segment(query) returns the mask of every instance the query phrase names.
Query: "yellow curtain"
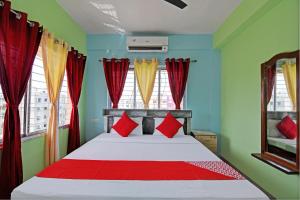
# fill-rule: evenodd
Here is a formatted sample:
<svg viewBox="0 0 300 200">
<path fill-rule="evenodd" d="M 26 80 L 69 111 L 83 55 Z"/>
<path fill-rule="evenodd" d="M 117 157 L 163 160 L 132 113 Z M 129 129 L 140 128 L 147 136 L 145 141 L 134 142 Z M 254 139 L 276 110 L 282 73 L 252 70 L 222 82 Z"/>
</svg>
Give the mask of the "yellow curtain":
<svg viewBox="0 0 300 200">
<path fill-rule="evenodd" d="M 43 61 L 45 76 L 50 103 L 50 114 L 46 136 L 45 141 L 45 165 L 47 166 L 53 163 L 59 159 L 59 149 L 58 118 L 58 107 L 57 109 L 58 100 L 64 76 L 68 51 L 68 46 L 65 42 L 55 39 L 53 35 L 46 30 L 45 30 L 43 34 L 42 41 L 42 53 Z"/>
<path fill-rule="evenodd" d="M 286 63 L 282 65 L 283 72 L 284 78 L 286 85 L 289 96 L 293 105 L 294 111 L 296 107 L 297 96 L 296 98 L 296 64 L 292 64 L 287 62 Z"/>
<path fill-rule="evenodd" d="M 136 59 L 135 58 L 134 64 L 134 68 L 135 74 L 137 78 L 138 87 L 144 104 L 144 108 L 147 109 L 149 108 L 149 102 L 151 98 L 155 81 L 156 73 L 158 67 L 158 63 L 157 59 L 152 59 L 152 61 L 147 61 L 144 58 L 141 62 Z"/>
</svg>

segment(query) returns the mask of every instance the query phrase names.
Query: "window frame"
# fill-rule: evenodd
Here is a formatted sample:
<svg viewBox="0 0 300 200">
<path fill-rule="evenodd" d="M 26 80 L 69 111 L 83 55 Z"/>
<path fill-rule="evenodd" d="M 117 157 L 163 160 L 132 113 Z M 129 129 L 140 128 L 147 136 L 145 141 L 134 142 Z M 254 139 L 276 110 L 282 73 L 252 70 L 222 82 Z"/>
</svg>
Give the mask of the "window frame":
<svg viewBox="0 0 300 200">
<path fill-rule="evenodd" d="M 278 109 L 277 103 L 282 101 L 277 101 L 277 94 L 276 96 L 277 92 L 278 82 L 277 83 L 278 79 L 278 74 L 283 74 L 282 70 L 280 73 L 280 69 L 277 68 L 277 65 L 276 67 L 276 72 L 275 81 L 272 94 L 271 100 L 273 100 L 273 105 L 271 107 L 272 110 L 269 111 L 278 112 L 283 112 L 283 110 Z M 292 110 L 285 111 L 288 112 L 295 112 L 295 110 L 291 109 Z M 287 87 L 286 89 L 287 93 L 287 96 L 288 94 Z M 269 106 L 268 104 L 267 108 Z M 289 100 L 291 101 L 290 98 Z M 285 86 L 286 87 L 286 84 Z"/>
<path fill-rule="evenodd" d="M 21 137 L 30 137 L 36 135 L 38 135 L 44 133 L 47 131 L 47 127 L 40 130 L 30 132 L 30 112 L 31 106 L 30 108 L 31 98 L 31 92 L 32 74 L 29 79 L 28 84 L 26 88 L 26 91 L 24 95 L 24 124 L 23 128 L 24 130 L 22 135 L 21 133 Z M 65 123 L 67 124 L 59 125 L 58 128 L 67 128 L 69 127 L 69 123 Z M 59 97 L 57 105 L 58 113 L 59 113 L 59 108 L 60 94 Z M 43 103 L 43 98 L 41 98 L 41 103 Z M 65 68 L 65 72 L 64 76 L 66 76 L 66 70 Z M 58 122 L 59 120 L 59 115 L 58 116 Z M 68 89 L 67 92 L 69 92 Z M 26 102 L 27 104 L 27 105 L 25 104 Z M 68 88 L 68 83 L 67 86 Z M 25 117 L 26 114 L 26 119 Z"/>
<path fill-rule="evenodd" d="M 163 65 L 159 65 L 157 70 L 158 72 L 158 106 L 157 110 L 165 110 L 160 108 L 161 104 L 161 94 L 160 96 L 161 88 L 161 72 L 162 70 L 166 70 L 166 67 Z M 136 107 L 136 97 L 137 91 L 136 93 L 137 85 L 137 80 L 135 74 L 134 75 L 134 97 L 133 108 L 131 109 L 139 109 L 137 108 Z M 182 108 L 183 110 L 186 109 L 186 102 L 187 90 L 185 89 L 184 95 L 182 99 L 183 108 Z M 110 98 L 108 88 L 107 91 L 107 108 L 112 108 L 112 103 Z M 134 71 L 134 65 L 130 65 L 128 71 Z M 188 81 L 186 84 L 186 89 L 188 85 Z"/>
<path fill-rule="evenodd" d="M 23 98 L 23 100 L 24 112 L 20 113 L 19 112 L 21 118 L 21 115 L 23 115 L 23 126 L 21 130 L 21 134 L 20 134 L 22 139 L 28 137 L 28 138 L 43 134 L 47 131 L 47 127 L 40 130 L 30 132 L 30 115 L 31 105 L 30 107 L 31 101 L 31 93 L 32 75 L 30 75 Z M 58 127 L 60 129 L 69 128 L 69 122 L 67 123 Z M 0 139 L 0 145 L 2 145 L 3 141 L 3 139 Z M 59 112 L 59 100 L 61 99 L 58 99 L 58 114 Z M 43 98 L 41 98 L 41 103 L 43 103 Z M 58 115 L 58 119 L 59 121 L 59 117 Z M 69 92 L 68 89 L 67 92 Z"/>
<path fill-rule="evenodd" d="M 67 91 L 67 98 L 71 99 L 70 100 L 71 105 L 71 109 L 69 113 L 68 114 L 70 115 L 69 118 L 69 122 L 65 124 L 61 125 L 59 125 L 60 109 L 60 94 L 58 100 L 58 105 L 57 103 L 58 107 L 58 128 L 68 128 L 70 124 L 71 114 L 72 110 L 72 104 L 71 97 L 69 91 L 69 87 L 67 77 L 66 70 L 65 68 L 65 72 L 64 76 L 66 76 L 67 89 L 66 93 Z"/>
<path fill-rule="evenodd" d="M 31 94 L 31 78 L 30 76 L 28 87 L 27 85 L 26 91 L 24 95 L 24 114 L 23 127 L 23 131 L 21 135 L 22 138 L 26 137 L 30 137 L 36 135 L 38 135 L 44 133 L 47 131 L 47 127 L 40 130 L 30 132 L 30 112 L 31 106 L 30 108 L 31 98 L 29 98 Z M 69 127 L 69 123 L 63 125 L 61 125 L 57 128 L 67 128 Z M 59 100 L 58 99 L 58 104 L 56 105 L 59 105 Z M 58 107 L 58 114 L 59 112 L 59 106 Z M 58 122 L 59 120 L 59 115 L 58 117 Z M 1 143 L 2 143 L 2 139 L 0 142 Z"/>
</svg>

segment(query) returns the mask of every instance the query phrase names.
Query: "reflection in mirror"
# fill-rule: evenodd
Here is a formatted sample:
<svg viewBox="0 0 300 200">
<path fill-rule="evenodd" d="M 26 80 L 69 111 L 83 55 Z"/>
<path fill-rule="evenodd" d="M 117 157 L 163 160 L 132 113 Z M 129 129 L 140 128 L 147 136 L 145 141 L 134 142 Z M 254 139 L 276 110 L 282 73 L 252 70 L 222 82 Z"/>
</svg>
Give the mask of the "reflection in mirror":
<svg viewBox="0 0 300 200">
<path fill-rule="evenodd" d="M 299 130 L 298 126 L 299 122 L 299 74 L 299 57 L 300 59 L 299 49 L 298 51 L 281 53 L 274 56 L 269 60 L 261 65 L 261 134 L 261 154 L 255 154 L 254 156 L 275 167 L 287 173 L 299 173 Z"/>
<path fill-rule="evenodd" d="M 296 90 L 297 86 L 296 79 L 296 58 L 286 58 L 277 60 L 273 66 L 268 66 L 266 77 L 267 75 L 266 85 L 267 119 L 267 151 L 289 161 L 296 162 L 297 140 L 297 109 Z"/>
</svg>

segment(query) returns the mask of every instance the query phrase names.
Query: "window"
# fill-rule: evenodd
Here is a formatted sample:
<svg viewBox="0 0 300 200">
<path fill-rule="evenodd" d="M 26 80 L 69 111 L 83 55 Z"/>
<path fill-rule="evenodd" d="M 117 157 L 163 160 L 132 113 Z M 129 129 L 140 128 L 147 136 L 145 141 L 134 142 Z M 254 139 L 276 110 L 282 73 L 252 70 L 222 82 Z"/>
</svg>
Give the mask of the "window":
<svg viewBox="0 0 300 200">
<path fill-rule="evenodd" d="M 288 93 L 285 82 L 283 73 L 281 68 L 277 67 L 276 70 L 276 78 L 273 90 L 271 99 L 268 105 L 268 111 L 294 111 L 293 108 L 293 106 Z"/>
<path fill-rule="evenodd" d="M 49 101 L 47 88 L 44 73 L 42 57 L 40 48 L 35 58 L 32 70 L 31 78 L 28 82 L 27 90 L 24 95 L 22 102 L 20 104 L 19 109 L 21 125 L 21 132 L 22 136 L 31 135 L 40 131 L 46 130 L 48 122 L 50 101 Z M 67 80 L 65 75 L 61 91 L 59 102 L 59 126 L 67 125 L 69 122 L 71 110 L 71 103 L 67 88 Z M 3 128 L 4 117 L 6 108 L 6 103 L 3 96 L 2 91 L 0 86 L 0 143 L 3 136 L 2 132 Z"/>
<path fill-rule="evenodd" d="M 29 86 L 30 90 L 28 91 L 29 101 L 29 116 L 28 125 L 29 131 L 28 129 L 29 134 L 37 131 L 44 130 L 40 128 L 42 127 L 44 123 L 48 124 L 49 106 L 49 102 L 44 100 L 48 100 L 48 95 L 47 88 L 44 71 L 43 67 L 43 63 L 41 53 L 39 52 L 36 57 L 33 65 L 31 78 L 29 82 Z M 45 119 L 41 117 L 45 115 L 47 115 L 47 119 Z"/>
<path fill-rule="evenodd" d="M 161 85 L 160 94 L 161 98 L 160 100 L 161 104 L 161 108 L 171 109 L 175 109 L 176 108 L 174 103 L 173 100 L 172 95 L 169 84 L 168 75 L 166 70 L 162 70 L 164 71 L 161 71 L 161 75 L 160 80 L 161 80 L 160 87 Z M 181 103 L 181 107 L 183 108 L 183 100 Z"/>
<path fill-rule="evenodd" d="M 119 107 L 122 108 L 134 108 L 136 103 L 136 86 L 136 82 L 133 70 L 128 71 L 128 72 L 125 84 L 121 98 L 119 102 Z"/>
<path fill-rule="evenodd" d="M 152 95 L 149 104 L 149 108 L 152 109 L 175 109 L 175 105 L 173 101 L 172 96 L 169 85 L 168 76 L 166 69 L 162 68 L 159 68 L 157 72 L 155 81 Z M 140 109 L 144 108 L 144 105 L 138 87 L 137 81 L 135 76 L 134 71 L 131 67 L 128 72 L 123 92 L 121 98 L 119 102 L 119 108 L 125 108 L 130 109 L 135 108 Z M 182 104 L 183 107 L 183 101 L 181 104 Z"/>
<path fill-rule="evenodd" d="M 71 101 L 69 95 L 68 88 L 67 77 L 66 72 L 63 81 L 61 90 L 59 100 L 59 126 L 63 126 L 67 124 L 69 124 L 71 112 L 72 106 Z"/>
</svg>

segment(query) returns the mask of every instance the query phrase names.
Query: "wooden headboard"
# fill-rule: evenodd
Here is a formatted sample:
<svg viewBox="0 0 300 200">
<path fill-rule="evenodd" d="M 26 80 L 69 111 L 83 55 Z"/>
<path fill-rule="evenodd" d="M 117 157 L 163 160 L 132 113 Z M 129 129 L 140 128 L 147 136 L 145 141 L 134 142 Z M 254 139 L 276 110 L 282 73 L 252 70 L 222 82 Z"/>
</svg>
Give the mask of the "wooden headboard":
<svg viewBox="0 0 300 200">
<path fill-rule="evenodd" d="M 104 131 L 108 133 L 109 133 L 113 124 L 113 117 L 120 117 L 124 111 L 131 117 L 143 117 L 143 133 L 146 134 L 153 134 L 154 130 L 154 118 L 164 118 L 169 111 L 175 118 L 184 118 L 184 124 L 183 126 L 185 134 L 191 134 L 191 125 L 192 111 L 190 110 L 167 110 L 145 109 L 105 109 L 103 110 L 104 122 Z"/>
</svg>

